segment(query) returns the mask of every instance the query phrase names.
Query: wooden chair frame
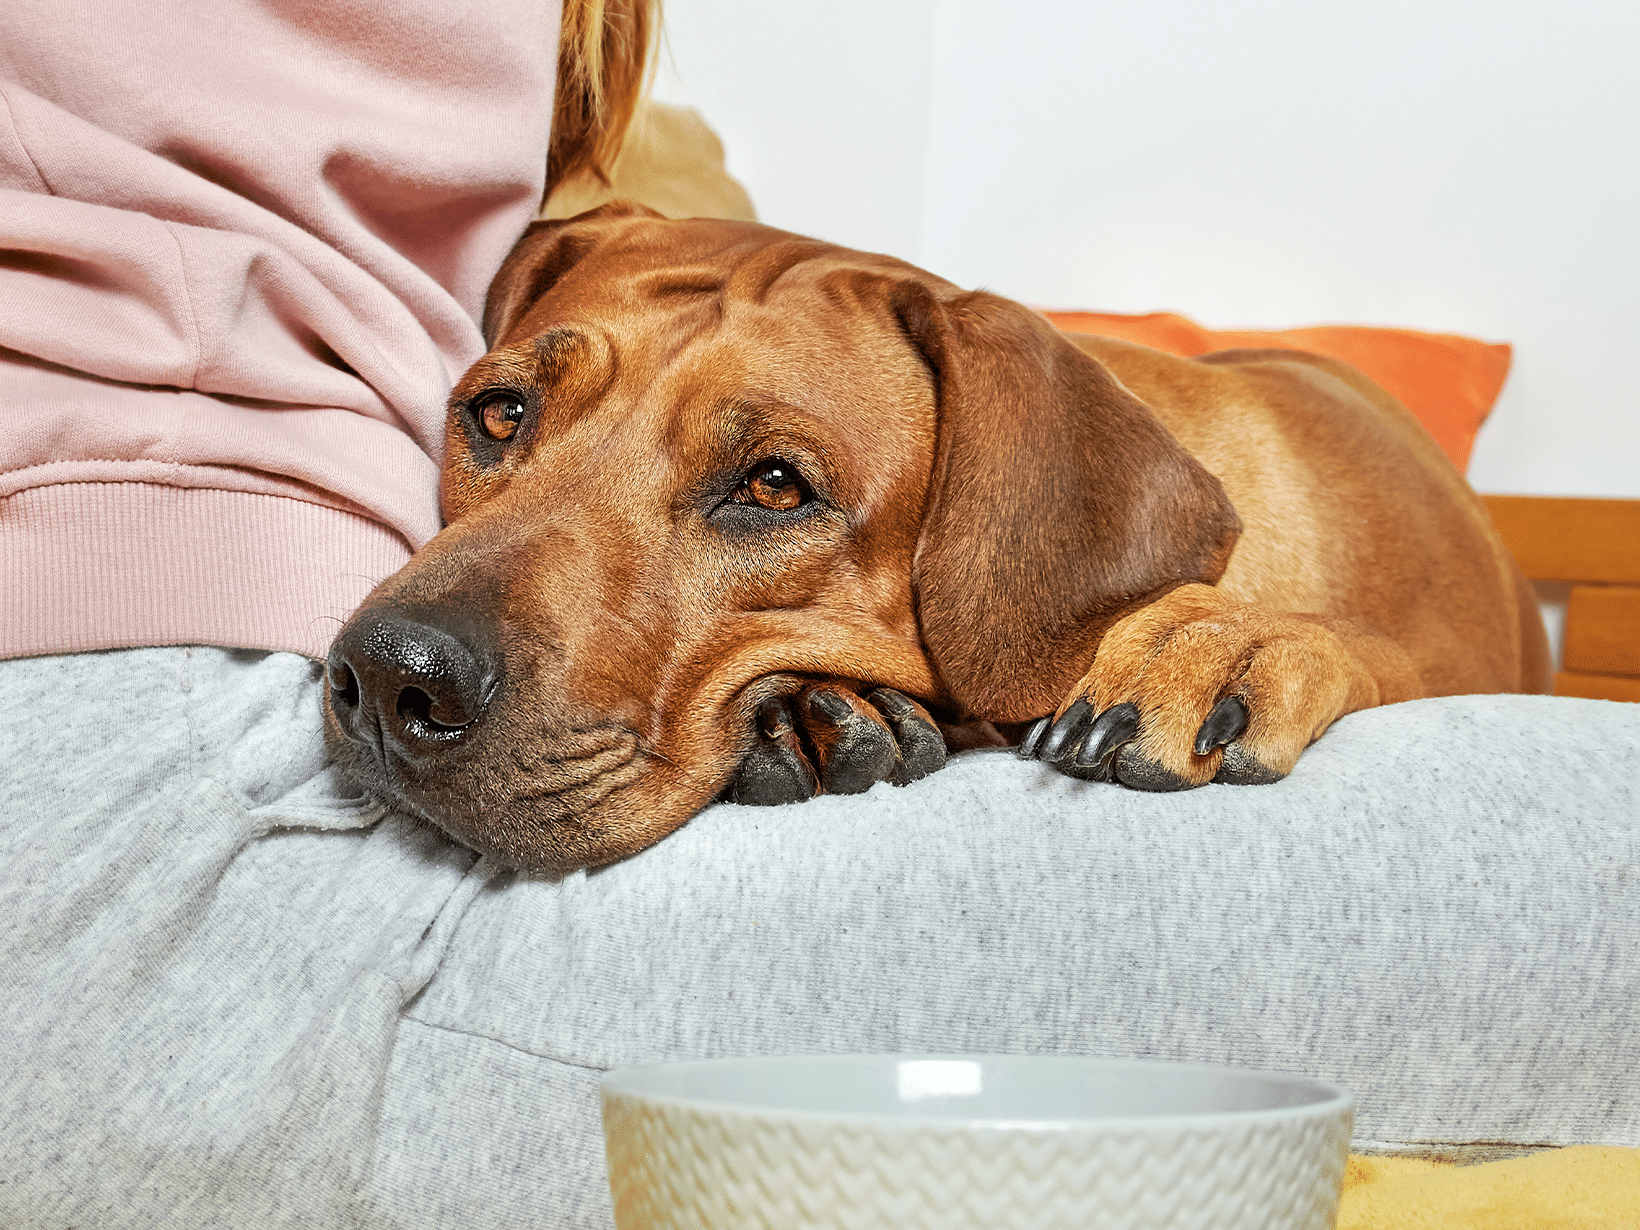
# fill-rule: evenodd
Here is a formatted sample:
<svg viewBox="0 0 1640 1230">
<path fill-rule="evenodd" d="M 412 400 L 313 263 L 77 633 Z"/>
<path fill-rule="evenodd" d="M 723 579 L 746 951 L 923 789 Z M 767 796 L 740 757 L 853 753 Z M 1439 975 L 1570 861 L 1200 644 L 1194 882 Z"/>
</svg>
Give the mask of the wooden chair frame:
<svg viewBox="0 0 1640 1230">
<path fill-rule="evenodd" d="M 1566 586 L 1566 610 L 1555 695 L 1640 702 L 1640 500 L 1485 495 L 1494 524 L 1528 578 L 1541 587 Z"/>
</svg>

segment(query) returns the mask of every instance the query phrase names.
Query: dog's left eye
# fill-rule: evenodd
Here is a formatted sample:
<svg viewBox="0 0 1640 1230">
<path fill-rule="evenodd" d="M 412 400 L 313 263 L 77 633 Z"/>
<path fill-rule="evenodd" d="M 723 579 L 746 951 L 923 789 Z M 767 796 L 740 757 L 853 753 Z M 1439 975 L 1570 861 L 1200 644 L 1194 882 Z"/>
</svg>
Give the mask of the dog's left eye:
<svg viewBox="0 0 1640 1230">
<path fill-rule="evenodd" d="M 770 458 L 758 463 L 747 475 L 744 481 L 731 497 L 735 502 L 781 512 L 794 510 L 813 498 L 811 489 L 792 464 L 777 458 Z"/>
<path fill-rule="evenodd" d="M 526 406 L 518 395 L 508 392 L 497 392 L 484 397 L 474 405 L 471 412 L 481 431 L 492 440 L 509 441 L 515 434 L 526 413 Z"/>
</svg>

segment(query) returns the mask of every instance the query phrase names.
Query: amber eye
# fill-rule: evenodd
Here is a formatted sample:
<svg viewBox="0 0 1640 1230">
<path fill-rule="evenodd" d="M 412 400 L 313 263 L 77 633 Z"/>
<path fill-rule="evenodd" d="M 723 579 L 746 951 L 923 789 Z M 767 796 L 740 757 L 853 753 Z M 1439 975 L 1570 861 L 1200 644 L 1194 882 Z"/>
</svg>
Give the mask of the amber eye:
<svg viewBox="0 0 1640 1230">
<path fill-rule="evenodd" d="M 474 413 L 482 431 L 493 440 L 506 441 L 514 436 L 526 412 L 523 402 L 515 393 L 498 392 L 483 399 L 475 408 Z"/>
<path fill-rule="evenodd" d="M 749 474 L 745 482 L 735 494 L 736 501 L 743 504 L 752 504 L 774 511 L 787 511 L 797 508 L 812 496 L 808 487 L 794 467 L 776 457 L 760 462 Z"/>
</svg>

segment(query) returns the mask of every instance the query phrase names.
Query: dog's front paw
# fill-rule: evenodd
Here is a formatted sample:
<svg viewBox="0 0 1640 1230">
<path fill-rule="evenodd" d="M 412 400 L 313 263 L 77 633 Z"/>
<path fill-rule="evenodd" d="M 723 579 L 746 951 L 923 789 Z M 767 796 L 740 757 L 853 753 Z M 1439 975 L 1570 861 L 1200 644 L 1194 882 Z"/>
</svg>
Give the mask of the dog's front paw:
<svg viewBox="0 0 1640 1230">
<path fill-rule="evenodd" d="M 792 696 L 772 697 L 759 706 L 755 746 L 742 762 L 724 797 L 742 804 L 771 805 L 805 800 L 821 793 L 846 794 L 862 792 L 880 780 L 903 786 L 944 766 L 947 752 L 944 737 L 931 715 L 914 700 L 892 689 L 879 688 L 862 697 L 839 682 L 812 683 Z"/>
<path fill-rule="evenodd" d="M 1268 784 L 1286 777 L 1303 751 L 1340 715 L 1384 700 L 1362 655 L 1384 658 L 1399 652 L 1368 631 L 1230 601 L 1209 586 L 1189 584 L 1117 623 L 1106 635 L 1090 669 L 1058 712 L 1034 723 L 1023 736 L 1018 755 L 1042 761 L 1071 776 L 1154 791 L 1189 789 L 1211 781 L 1235 784 Z M 1389 677 L 1403 669 L 1390 662 L 1381 664 Z"/>
<path fill-rule="evenodd" d="M 1235 695 L 1220 699 L 1203 720 L 1190 747 L 1191 759 L 1201 762 L 1219 750 L 1219 764 L 1209 779 L 1203 768 L 1193 765 L 1197 772 L 1181 772 L 1151 757 L 1142 746 L 1134 747 L 1143 729 L 1140 709 L 1128 700 L 1099 712 L 1086 697 L 1076 699 L 1061 715 L 1041 718 L 1028 729 L 1017 751 L 1022 758 L 1043 760 L 1067 775 L 1086 780 L 1117 782 L 1140 790 L 1167 791 L 1189 788 L 1209 780 L 1237 784 L 1267 784 L 1282 779 L 1287 773 L 1263 764 L 1238 741 L 1247 728 L 1250 714 L 1245 703 Z"/>
</svg>

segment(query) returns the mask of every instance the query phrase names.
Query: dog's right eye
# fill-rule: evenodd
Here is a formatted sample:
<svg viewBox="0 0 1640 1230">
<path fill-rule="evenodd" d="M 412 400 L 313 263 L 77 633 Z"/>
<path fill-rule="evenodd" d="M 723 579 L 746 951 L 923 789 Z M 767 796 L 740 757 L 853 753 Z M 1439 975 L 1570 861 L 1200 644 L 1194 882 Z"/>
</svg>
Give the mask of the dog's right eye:
<svg viewBox="0 0 1640 1230">
<path fill-rule="evenodd" d="M 778 458 L 768 458 L 758 464 L 730 497 L 737 503 L 756 506 L 766 510 L 784 512 L 794 510 L 813 498 L 807 484 L 792 464 Z"/>
<path fill-rule="evenodd" d="M 781 457 L 768 456 L 741 472 L 718 489 L 710 515 L 719 528 L 731 532 L 751 532 L 791 525 L 823 511 L 825 504 L 797 465 Z"/>
<path fill-rule="evenodd" d="M 501 391 L 481 397 L 472 407 L 471 414 L 481 431 L 493 441 L 509 441 L 515 434 L 526 413 L 526 407 L 519 395 L 509 392 Z"/>
</svg>

